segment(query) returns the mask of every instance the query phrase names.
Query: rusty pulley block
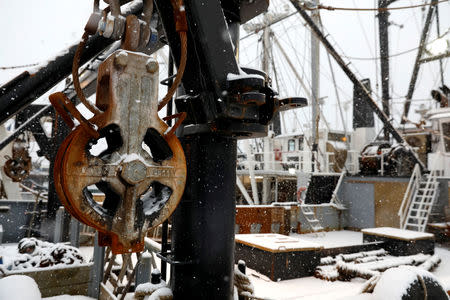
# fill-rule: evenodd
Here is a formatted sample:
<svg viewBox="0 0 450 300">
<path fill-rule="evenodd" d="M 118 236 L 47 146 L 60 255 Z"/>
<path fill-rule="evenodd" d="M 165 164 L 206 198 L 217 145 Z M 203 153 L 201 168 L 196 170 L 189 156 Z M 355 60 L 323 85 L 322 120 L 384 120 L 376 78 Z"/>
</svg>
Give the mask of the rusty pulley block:
<svg viewBox="0 0 450 300">
<path fill-rule="evenodd" d="M 31 158 L 28 152 L 28 146 L 26 140 L 19 138 L 14 141 L 12 149 L 12 157 L 6 156 L 5 157 L 7 160 L 4 165 L 4 170 L 5 174 L 9 177 L 15 182 L 20 182 L 27 177 L 28 177 L 32 168 L 32 163 Z"/>
<path fill-rule="evenodd" d="M 111 246 L 113 253 L 121 253 L 142 251 L 144 246 L 143 240 L 147 230 L 160 224 L 170 216 L 179 202 L 183 193 L 186 179 L 186 164 L 183 149 L 174 132 L 180 120 L 171 128 L 158 117 L 158 63 L 147 55 L 121 50 L 114 53 L 100 65 L 97 84 L 96 106 L 102 111 L 89 120 L 77 118 L 83 122 L 73 130 L 61 145 L 56 158 L 54 173 L 56 189 L 60 200 L 71 214 L 82 222 L 97 229 L 99 233 L 99 243 L 103 246 Z M 63 112 L 63 118 L 67 119 L 67 113 L 64 117 L 64 108 L 71 112 L 71 106 L 67 105 L 67 99 L 61 92 L 50 96 L 59 113 Z M 95 201 L 93 195 L 96 190 L 103 192 L 105 198 L 102 204 Z M 96 148 L 102 145 L 106 146 L 101 151 Z"/>
</svg>

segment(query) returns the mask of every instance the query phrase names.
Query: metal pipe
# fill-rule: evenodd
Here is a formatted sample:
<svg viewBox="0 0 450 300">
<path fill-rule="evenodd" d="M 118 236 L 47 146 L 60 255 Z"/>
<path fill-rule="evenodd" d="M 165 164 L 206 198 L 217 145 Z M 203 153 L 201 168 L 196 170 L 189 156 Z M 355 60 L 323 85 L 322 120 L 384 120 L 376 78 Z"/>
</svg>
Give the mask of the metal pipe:
<svg viewBox="0 0 450 300">
<path fill-rule="evenodd" d="M 319 39 L 324 45 L 326 50 L 330 53 L 341 68 L 354 85 L 358 86 L 366 95 L 365 99 L 366 99 L 371 107 L 379 118 L 388 129 L 394 138 L 398 143 L 407 144 L 406 142 L 397 130 L 393 126 L 386 115 L 378 106 L 374 100 L 365 87 L 356 76 L 348 67 L 344 61 L 313 21 L 296 0 L 290 0 L 293 5 Z M 414 152 L 414 157 L 416 161 L 422 168 L 426 169 L 425 165 L 422 163 Z"/>
<path fill-rule="evenodd" d="M 161 252 L 167 252 L 170 248 L 168 242 L 168 221 L 164 221 L 162 225 L 161 244 L 162 242 L 161 248 L 162 248 Z M 168 90 L 169 90 L 173 83 L 173 78 L 171 78 L 174 72 L 174 62 L 173 57 L 170 52 L 169 54 L 168 77 L 169 78 L 168 83 Z M 167 272 L 167 264 L 165 261 L 161 261 L 161 275 L 163 280 L 166 280 Z M 173 113 L 173 100 L 170 100 L 167 105 L 167 110 L 166 115 L 169 116 Z M 168 120 L 167 123 L 170 127 L 172 123 L 172 120 Z"/>
<path fill-rule="evenodd" d="M 237 147 L 236 138 L 209 133 L 211 134 L 199 134 L 182 138 L 182 143 L 185 151 L 187 163 L 187 180 L 183 198 L 173 214 L 172 231 L 172 251 L 176 263 L 171 264 L 171 285 L 175 299 L 200 299 L 231 300 L 233 296 L 234 240 L 235 218 L 236 163 Z"/>
<path fill-rule="evenodd" d="M 314 152 L 318 150 L 319 128 L 319 122 L 320 118 L 319 109 L 320 87 L 320 45 L 319 40 L 315 34 L 312 32 L 310 33 L 311 45 L 311 96 L 311 106 L 312 134 L 312 147 L 313 151 L 311 164 L 313 173 L 315 170 L 314 166 L 314 162 L 318 159 L 314 153 Z M 316 26 L 319 26 L 320 22 L 318 10 L 313 10 L 310 17 L 311 21 L 315 23 Z M 313 5 L 318 5 L 319 1 L 317 0 L 313 0 Z"/>
<path fill-rule="evenodd" d="M 248 205 L 254 205 L 254 204 L 253 200 L 252 200 L 239 177 L 240 176 L 236 176 L 236 182 L 238 187 L 240 191 L 244 197 L 244 198 L 247 202 Z"/>
<path fill-rule="evenodd" d="M 0 125 L 30 104 L 39 97 L 49 90 L 63 79 L 71 74 L 72 64 L 74 56 L 78 43 L 69 48 L 61 54 L 53 58 L 44 66 L 35 72 L 29 71 L 25 72 L 4 85 L 0 89 L 3 90 L 4 86 L 9 86 L 5 93 L 0 94 Z M 114 40 L 105 38 L 97 34 L 89 38 L 80 60 L 80 66 L 94 57 L 100 52 L 114 42 Z M 141 2 L 129 7 L 125 14 L 136 14 L 143 10 Z"/>
<path fill-rule="evenodd" d="M 0 124 L 10 118 L 38 98 L 66 77 L 71 73 L 73 59 L 77 45 L 73 45 L 64 54 L 57 56 L 46 65 L 34 73 L 27 72 L 26 77 L 20 81 L 10 90 L 0 97 Z M 81 59 L 81 64 L 85 63 L 113 42 L 97 35 L 90 38 Z"/>
<path fill-rule="evenodd" d="M 389 17 L 390 13 L 386 10 L 380 10 L 378 17 L 379 30 L 380 52 L 380 63 L 381 77 L 382 99 L 382 107 L 385 114 L 389 117 L 390 113 L 390 108 L 389 103 L 390 99 L 389 90 L 389 81 L 390 77 L 389 62 Z M 382 9 L 386 8 L 394 1 L 384 0 L 379 0 L 378 7 Z M 389 132 L 385 127 L 384 132 L 384 136 L 385 140 L 389 141 Z"/>
<path fill-rule="evenodd" d="M 437 60 L 440 60 L 447 57 L 450 57 L 450 51 L 446 51 L 448 52 L 442 54 L 426 58 L 421 59 L 419 62 L 420 63 L 426 63 Z"/>
</svg>

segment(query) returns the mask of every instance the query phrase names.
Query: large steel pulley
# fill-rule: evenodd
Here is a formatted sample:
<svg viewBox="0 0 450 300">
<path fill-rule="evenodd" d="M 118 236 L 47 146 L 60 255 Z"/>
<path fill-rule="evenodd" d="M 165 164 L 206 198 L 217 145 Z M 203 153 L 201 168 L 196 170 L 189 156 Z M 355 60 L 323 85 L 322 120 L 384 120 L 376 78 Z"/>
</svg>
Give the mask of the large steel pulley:
<svg viewBox="0 0 450 300">
<path fill-rule="evenodd" d="M 96 104 L 103 112 L 89 120 L 89 125 L 98 132 L 99 138 L 89 134 L 86 125 L 76 127 L 61 145 L 55 161 L 55 182 L 58 195 L 61 201 L 70 213 L 80 221 L 99 230 L 99 244 L 105 246 L 111 246 L 113 253 L 137 252 L 143 250 L 143 239 L 148 229 L 158 225 L 168 218 L 177 206 L 183 193 L 186 179 L 186 163 L 182 147 L 174 132 L 174 128 L 170 128 L 158 116 L 158 63 L 147 55 L 121 50 L 114 53 L 101 64 L 98 75 Z M 106 196 L 101 204 L 94 197 L 95 191 L 100 191 Z"/>
</svg>

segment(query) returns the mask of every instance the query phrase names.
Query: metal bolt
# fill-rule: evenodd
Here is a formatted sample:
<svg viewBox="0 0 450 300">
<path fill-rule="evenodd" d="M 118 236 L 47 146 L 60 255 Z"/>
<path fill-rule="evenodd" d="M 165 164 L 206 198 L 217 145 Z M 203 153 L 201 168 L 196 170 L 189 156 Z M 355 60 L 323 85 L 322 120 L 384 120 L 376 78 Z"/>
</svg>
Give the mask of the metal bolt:
<svg viewBox="0 0 450 300">
<path fill-rule="evenodd" d="M 127 65 L 128 61 L 128 54 L 124 51 L 120 51 L 115 57 L 114 62 L 117 66 L 121 67 L 125 67 Z"/>
<path fill-rule="evenodd" d="M 147 70 L 149 73 L 153 73 L 157 71 L 158 71 L 158 66 L 159 68 L 157 61 L 153 60 L 154 59 L 150 59 L 148 60 L 147 61 L 146 66 Z"/>
<path fill-rule="evenodd" d="M 121 177 L 128 183 L 133 185 L 138 183 L 145 179 L 147 170 L 146 166 L 142 162 L 138 160 L 135 160 L 124 164 L 121 173 Z"/>
</svg>

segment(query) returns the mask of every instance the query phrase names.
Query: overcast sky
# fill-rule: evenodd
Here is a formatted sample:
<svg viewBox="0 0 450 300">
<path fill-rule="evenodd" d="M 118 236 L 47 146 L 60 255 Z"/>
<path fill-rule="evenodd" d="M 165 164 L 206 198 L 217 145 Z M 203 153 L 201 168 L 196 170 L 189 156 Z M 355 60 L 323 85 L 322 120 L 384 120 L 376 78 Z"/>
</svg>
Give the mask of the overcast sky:
<svg viewBox="0 0 450 300">
<path fill-rule="evenodd" d="M 39 1 L 25 0 L 4 1 L 0 2 L 0 35 L 3 41 L 0 51 L 0 67 L 29 64 L 42 62 L 80 39 L 85 24 L 92 10 L 92 1 L 84 0 L 43 0 Z M 339 52 L 350 57 L 369 58 L 378 57 L 379 53 L 375 46 L 377 38 L 377 25 L 374 12 L 350 12 L 321 10 L 321 14 L 325 29 L 329 32 L 332 39 L 339 47 Z M 298 16 L 294 16 L 272 27 L 278 39 L 304 78 L 305 83 L 309 84 L 310 73 L 309 32 L 304 25 L 304 21 Z M 392 11 L 390 18 L 396 25 L 390 26 L 390 53 L 395 54 L 417 47 L 426 10 L 414 9 Z M 416 53 L 412 52 L 391 58 L 391 88 L 394 105 L 392 111 L 397 117 L 402 111 L 402 98 L 406 94 Z M 324 114 L 334 128 L 342 128 L 342 123 L 337 113 L 336 98 L 326 54 L 322 48 L 321 55 L 321 96 L 325 98 L 323 108 Z M 438 63 L 430 63 L 422 67 L 414 96 L 415 100 L 411 112 L 420 104 L 429 104 L 421 99 L 429 99 L 429 92 L 440 84 Z M 275 63 L 283 86 L 279 92 L 291 95 L 306 96 L 280 52 L 274 48 Z M 351 128 L 351 106 L 352 84 L 334 63 L 335 72 L 341 100 L 347 109 L 347 127 Z M 260 33 L 242 42 L 241 63 L 255 66 L 259 65 L 260 52 L 256 42 Z M 351 60 L 353 67 L 359 71 L 360 78 L 371 78 L 373 88 L 380 81 L 375 60 Z M 323 0 L 321 4 L 344 7 L 375 7 L 376 0 Z M 450 28 L 450 1 L 439 4 L 440 11 L 441 33 Z M 26 69 L 0 70 L 0 83 L 1 85 Z M 271 0 L 271 10 L 281 12 L 287 9 L 293 10 L 288 1 Z M 404 6 L 423 3 L 421 0 L 399 0 L 391 6 Z M 310 123 L 309 118 L 310 113 L 308 109 L 296 113 L 305 125 Z M 444 63 L 444 74 L 447 84 L 450 84 L 450 67 L 447 59 Z M 433 25 L 431 39 L 436 38 L 436 29 Z M 248 34 L 242 30 L 241 36 Z M 418 118 L 412 114 L 411 119 Z"/>
</svg>

